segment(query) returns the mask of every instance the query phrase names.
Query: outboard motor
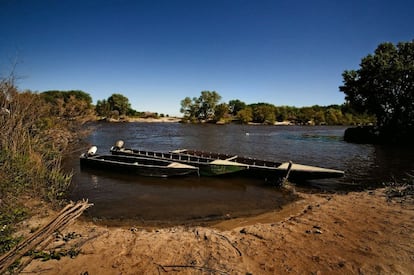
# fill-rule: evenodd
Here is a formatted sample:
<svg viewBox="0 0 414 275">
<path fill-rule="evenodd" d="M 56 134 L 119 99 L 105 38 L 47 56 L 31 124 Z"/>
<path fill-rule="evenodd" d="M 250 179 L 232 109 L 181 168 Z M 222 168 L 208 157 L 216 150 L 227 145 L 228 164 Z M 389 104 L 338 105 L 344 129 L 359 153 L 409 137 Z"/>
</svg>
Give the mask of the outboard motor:
<svg viewBox="0 0 414 275">
<path fill-rule="evenodd" d="M 87 155 L 87 156 L 91 156 L 95 155 L 97 151 L 97 147 L 95 146 L 93 146 L 88 150 Z"/>
<path fill-rule="evenodd" d="M 120 140 L 116 141 L 116 142 L 114 147 L 119 150 L 123 148 L 124 144 L 124 141 L 123 140 Z"/>
</svg>

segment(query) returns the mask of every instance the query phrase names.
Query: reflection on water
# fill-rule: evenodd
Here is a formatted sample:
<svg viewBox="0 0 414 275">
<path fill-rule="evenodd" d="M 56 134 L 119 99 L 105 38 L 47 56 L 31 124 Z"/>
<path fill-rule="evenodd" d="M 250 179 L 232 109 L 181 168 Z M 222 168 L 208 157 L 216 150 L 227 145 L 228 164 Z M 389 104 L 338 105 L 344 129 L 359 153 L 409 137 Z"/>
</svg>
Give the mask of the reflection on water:
<svg viewBox="0 0 414 275">
<path fill-rule="evenodd" d="M 324 127 L 220 125 L 208 125 L 141 123 L 97 123 L 87 142 L 81 149 L 85 152 L 90 144 L 98 146 L 98 153 L 109 153 L 109 148 L 119 139 L 124 140 L 127 147 L 158 151 L 166 151 L 183 148 L 226 153 L 242 156 L 248 156 L 278 161 L 292 161 L 298 163 L 345 170 L 345 178 L 313 181 L 308 186 L 332 190 L 347 189 L 355 186 L 380 184 L 393 178 L 400 178 L 414 170 L 414 153 L 412 148 L 352 144 L 342 141 L 345 127 Z M 255 214 L 275 209 L 294 199 L 280 189 L 259 180 L 239 178 L 207 178 L 189 177 L 169 179 L 149 178 L 115 174 L 109 172 L 80 170 L 79 165 L 79 151 L 66 159 L 66 166 L 74 171 L 72 200 L 87 198 L 96 205 L 88 212 L 91 216 L 109 219 L 132 219 L 148 223 L 159 221 L 167 223 L 180 223 Z"/>
<path fill-rule="evenodd" d="M 294 199 L 287 194 L 273 187 L 265 186 L 262 181 L 239 178 L 228 179 L 224 178 L 206 178 L 190 177 L 163 179 L 114 174 L 106 172 L 90 170 L 81 170 L 86 173 L 84 180 L 86 184 L 77 188 L 90 195 L 95 205 L 88 214 L 109 219 L 133 219 L 142 222 L 150 223 L 163 221 L 180 223 L 184 222 L 205 221 L 213 219 L 220 219 L 239 216 L 246 214 L 254 214 L 261 213 L 270 209 L 274 209 L 279 205 L 286 203 Z"/>
</svg>

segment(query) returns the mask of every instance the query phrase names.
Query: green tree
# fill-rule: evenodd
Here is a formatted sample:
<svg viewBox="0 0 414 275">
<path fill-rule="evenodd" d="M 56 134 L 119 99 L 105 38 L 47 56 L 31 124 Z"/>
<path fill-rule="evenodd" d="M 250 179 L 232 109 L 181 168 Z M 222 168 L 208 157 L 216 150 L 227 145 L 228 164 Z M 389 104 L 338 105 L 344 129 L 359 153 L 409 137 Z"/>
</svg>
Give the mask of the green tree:
<svg viewBox="0 0 414 275">
<path fill-rule="evenodd" d="M 245 108 L 246 108 L 246 104 L 243 102 L 237 99 L 233 100 L 230 100 L 228 104 L 229 105 L 229 109 L 230 113 L 234 116 L 236 116 L 239 111 Z"/>
<path fill-rule="evenodd" d="M 275 107 L 275 114 L 277 121 L 281 122 L 284 121 L 288 121 L 295 122 L 297 119 L 298 108 L 289 106 L 278 106 L 280 107 Z"/>
<path fill-rule="evenodd" d="M 196 104 L 197 98 L 193 98 L 193 100 L 189 97 L 187 97 L 181 101 L 181 107 L 180 112 L 183 113 L 185 118 L 191 121 L 195 121 L 198 117 L 199 110 L 199 106 L 200 105 Z"/>
<path fill-rule="evenodd" d="M 389 43 L 384 43 L 379 45 L 373 54 L 370 54 L 362 59 L 359 70 L 347 70 L 342 74 L 344 86 L 340 86 L 340 91 L 345 93 L 346 99 L 352 108 L 362 113 L 365 111 L 376 116 L 378 129 L 382 138 L 397 140 L 410 140 L 414 135 L 414 40 L 410 42 L 401 42 L 396 45 Z"/>
<path fill-rule="evenodd" d="M 259 103 L 255 104 L 252 104 L 248 106 L 252 107 L 253 113 L 253 121 L 257 123 L 266 123 L 273 124 L 276 120 L 276 108 L 274 105 L 267 103 Z"/>
<path fill-rule="evenodd" d="M 253 111 L 251 107 L 247 107 L 243 109 L 238 111 L 237 116 L 241 123 L 246 124 L 249 122 L 251 122 L 253 119 Z"/>
<path fill-rule="evenodd" d="M 120 114 L 118 115 L 126 115 L 127 113 L 131 108 L 129 101 L 129 99 L 121 94 L 113 94 L 108 98 L 107 102 L 109 103 L 111 111 L 116 111 Z"/>
<path fill-rule="evenodd" d="M 314 111 L 312 107 L 301 107 L 297 115 L 297 121 L 302 124 L 314 123 Z"/>
<path fill-rule="evenodd" d="M 192 120 L 196 119 L 201 120 L 209 120 L 214 119 L 215 109 L 218 103 L 221 99 L 221 96 L 215 91 L 202 91 L 200 96 L 198 98 L 194 97 L 192 100 L 188 97 L 187 97 L 181 101 L 181 107 L 180 112 L 183 113 L 186 119 Z"/>
<path fill-rule="evenodd" d="M 228 118 L 229 114 L 229 105 L 225 103 L 220 103 L 222 104 L 218 104 L 215 108 L 214 119 L 217 121 L 224 119 L 227 115 Z"/>
<path fill-rule="evenodd" d="M 204 120 L 212 119 L 214 116 L 215 108 L 218 103 L 221 99 L 221 96 L 215 91 L 202 91 L 198 101 L 199 105 L 200 103 L 199 118 L 202 119 L 206 119 Z"/>
<path fill-rule="evenodd" d="M 109 117 L 111 112 L 111 107 L 107 100 L 105 99 L 101 100 L 98 100 L 96 105 L 95 110 L 98 116 L 105 117 Z"/>
<path fill-rule="evenodd" d="M 140 113 L 130 107 L 131 105 L 128 98 L 121 94 L 112 94 L 108 99 L 98 100 L 95 109 L 97 115 L 102 117 L 113 118 L 117 119 L 120 116 L 126 115 L 129 116 L 136 116 Z"/>
</svg>

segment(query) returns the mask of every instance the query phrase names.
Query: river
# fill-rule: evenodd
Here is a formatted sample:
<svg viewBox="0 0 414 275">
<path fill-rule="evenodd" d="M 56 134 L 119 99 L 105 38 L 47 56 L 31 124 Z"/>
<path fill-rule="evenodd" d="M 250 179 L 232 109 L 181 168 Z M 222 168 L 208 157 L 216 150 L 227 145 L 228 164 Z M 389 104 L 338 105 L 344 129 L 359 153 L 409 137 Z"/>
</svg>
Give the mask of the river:
<svg viewBox="0 0 414 275">
<path fill-rule="evenodd" d="M 158 151 L 167 151 L 183 148 L 226 153 L 242 156 L 247 156 L 278 161 L 291 161 L 298 163 L 336 169 L 345 171 L 345 178 L 318 180 L 295 186 L 303 191 L 318 192 L 347 191 L 376 186 L 394 179 L 400 179 L 414 171 L 414 151 L 412 147 L 387 146 L 346 143 L 342 140 L 346 127 L 310 126 L 297 126 L 229 125 L 162 123 L 93 123 L 91 133 L 80 148 L 65 159 L 65 167 L 73 172 L 73 184 L 69 199 L 76 200 L 87 198 L 95 205 L 87 212 L 87 216 L 109 224 L 117 223 L 138 224 L 171 224 L 202 223 L 207 221 L 258 214 L 277 209 L 294 200 L 295 196 L 283 189 L 261 180 L 247 179 L 238 177 L 224 178 L 211 178 L 185 177 L 164 179 L 115 174 L 108 171 L 82 171 L 79 166 L 79 155 L 92 145 L 96 145 L 100 154 L 109 153 L 109 148 L 118 140 L 123 140 L 126 147 Z"/>
</svg>

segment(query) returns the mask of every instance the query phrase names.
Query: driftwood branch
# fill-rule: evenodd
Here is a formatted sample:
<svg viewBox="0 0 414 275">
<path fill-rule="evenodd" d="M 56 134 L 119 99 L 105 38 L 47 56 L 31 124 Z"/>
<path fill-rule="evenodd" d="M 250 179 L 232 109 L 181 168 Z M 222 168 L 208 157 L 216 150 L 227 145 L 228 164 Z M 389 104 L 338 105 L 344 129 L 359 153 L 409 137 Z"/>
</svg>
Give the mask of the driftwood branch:
<svg viewBox="0 0 414 275">
<path fill-rule="evenodd" d="M 211 273 L 215 273 L 223 275 L 227 275 L 231 273 L 228 273 L 228 272 L 215 269 L 204 266 L 186 265 L 163 265 L 155 263 L 155 264 L 165 272 L 168 273 L 168 270 L 165 268 L 188 268 L 195 269 L 201 271 L 206 271 Z"/>
<path fill-rule="evenodd" d="M 221 234 L 215 233 L 217 235 L 228 242 L 237 252 L 239 256 L 242 256 L 242 254 L 240 250 L 236 247 L 236 245 L 231 242 L 229 238 Z"/>
<path fill-rule="evenodd" d="M 4 255 L 0 257 L 0 274 L 2 274 L 15 262 L 24 256 L 28 252 L 45 243 L 49 242 L 48 240 L 52 235 L 55 231 L 59 231 L 61 230 L 80 216 L 85 210 L 91 206 L 93 206 L 86 200 L 76 203 L 76 204 L 72 202 L 65 207 L 48 223 L 39 229 L 33 234 Z M 18 268 L 21 270 L 30 263 L 31 259 L 30 259 Z"/>
</svg>

